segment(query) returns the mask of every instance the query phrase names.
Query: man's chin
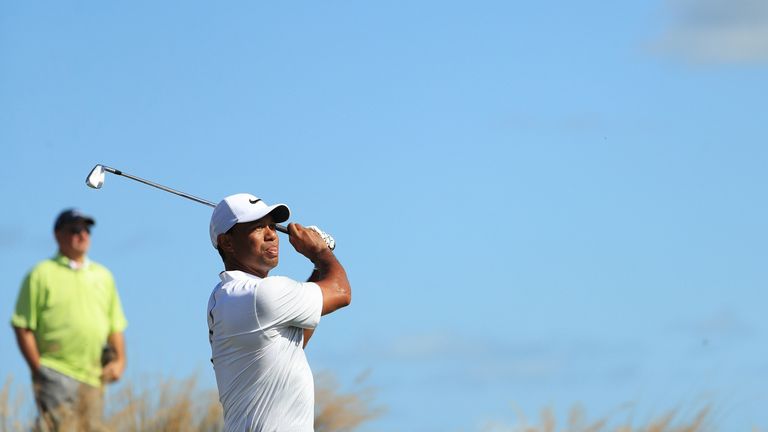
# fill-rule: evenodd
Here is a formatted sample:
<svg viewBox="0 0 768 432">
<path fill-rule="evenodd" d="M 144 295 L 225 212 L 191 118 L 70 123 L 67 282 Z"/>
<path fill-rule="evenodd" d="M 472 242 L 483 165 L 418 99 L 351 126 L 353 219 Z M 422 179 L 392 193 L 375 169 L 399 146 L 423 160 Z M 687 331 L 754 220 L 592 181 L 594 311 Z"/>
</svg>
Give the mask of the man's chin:
<svg viewBox="0 0 768 432">
<path fill-rule="evenodd" d="M 276 259 L 263 259 L 262 264 L 261 268 L 262 268 L 268 272 L 277 267 L 279 259 L 275 258 Z"/>
</svg>

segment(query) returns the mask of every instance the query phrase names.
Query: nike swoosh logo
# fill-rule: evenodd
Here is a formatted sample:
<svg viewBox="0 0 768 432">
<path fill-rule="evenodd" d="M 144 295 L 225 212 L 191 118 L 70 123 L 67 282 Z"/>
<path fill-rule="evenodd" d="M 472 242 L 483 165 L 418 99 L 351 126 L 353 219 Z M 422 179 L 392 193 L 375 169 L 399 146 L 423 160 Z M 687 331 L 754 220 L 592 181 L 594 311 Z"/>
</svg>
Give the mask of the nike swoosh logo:
<svg viewBox="0 0 768 432">
<path fill-rule="evenodd" d="M 255 200 L 249 199 L 249 201 L 251 204 L 255 204 L 260 201 L 261 201 L 261 199 L 257 199 Z"/>
</svg>

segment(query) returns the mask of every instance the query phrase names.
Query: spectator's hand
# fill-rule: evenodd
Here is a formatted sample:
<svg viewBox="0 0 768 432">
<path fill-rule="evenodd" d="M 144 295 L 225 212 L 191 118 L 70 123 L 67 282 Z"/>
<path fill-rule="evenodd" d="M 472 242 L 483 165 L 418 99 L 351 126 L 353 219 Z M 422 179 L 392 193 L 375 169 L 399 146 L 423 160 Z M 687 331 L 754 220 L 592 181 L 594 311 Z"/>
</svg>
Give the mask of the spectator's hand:
<svg viewBox="0 0 768 432">
<path fill-rule="evenodd" d="M 32 377 L 32 381 L 35 382 L 39 381 L 40 377 L 40 365 L 38 362 L 38 364 L 30 368 Z"/>
<path fill-rule="evenodd" d="M 102 372 L 102 381 L 105 383 L 110 383 L 118 381 L 121 377 L 124 371 L 124 363 L 120 361 L 113 361 L 108 363 L 103 367 Z"/>
</svg>

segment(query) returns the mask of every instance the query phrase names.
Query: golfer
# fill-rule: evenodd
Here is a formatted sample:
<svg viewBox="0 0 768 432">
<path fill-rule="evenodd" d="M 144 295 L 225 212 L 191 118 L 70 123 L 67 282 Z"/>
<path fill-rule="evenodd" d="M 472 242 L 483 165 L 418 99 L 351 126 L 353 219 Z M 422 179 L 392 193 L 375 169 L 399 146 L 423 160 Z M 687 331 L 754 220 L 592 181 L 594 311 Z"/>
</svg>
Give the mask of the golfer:
<svg viewBox="0 0 768 432">
<path fill-rule="evenodd" d="M 278 264 L 279 242 L 275 224 L 288 220 L 291 211 L 285 204 L 269 205 L 251 194 L 236 194 L 225 198 L 215 207 L 210 223 L 210 238 L 223 260 L 225 271 L 220 273 L 221 282 L 213 289 L 207 307 L 209 336 L 220 401 L 224 409 L 224 431 L 313 431 L 314 413 L 314 387 L 312 374 L 303 350 L 322 316 L 351 304 L 351 289 L 345 271 L 318 232 L 294 223 L 288 225 L 291 246 L 315 265 L 308 282 L 299 282 L 286 277 L 267 275 Z"/>
</svg>

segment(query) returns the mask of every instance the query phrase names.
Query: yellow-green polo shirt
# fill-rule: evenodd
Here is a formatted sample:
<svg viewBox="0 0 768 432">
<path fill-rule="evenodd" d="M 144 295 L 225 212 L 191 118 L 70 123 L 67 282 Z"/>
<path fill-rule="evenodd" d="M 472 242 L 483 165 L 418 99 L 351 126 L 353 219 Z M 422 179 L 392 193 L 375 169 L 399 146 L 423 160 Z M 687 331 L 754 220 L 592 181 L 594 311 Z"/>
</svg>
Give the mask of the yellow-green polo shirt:
<svg viewBox="0 0 768 432">
<path fill-rule="evenodd" d="M 32 330 L 35 335 L 42 365 L 58 371 L 79 381 L 95 386 L 101 386 L 101 352 L 109 334 L 123 331 L 127 324 L 111 272 L 105 267 L 87 259 L 81 268 L 75 268 L 67 257 L 59 254 L 53 258 L 41 262 L 34 267 L 23 281 L 12 319 L 13 326 Z"/>
</svg>

